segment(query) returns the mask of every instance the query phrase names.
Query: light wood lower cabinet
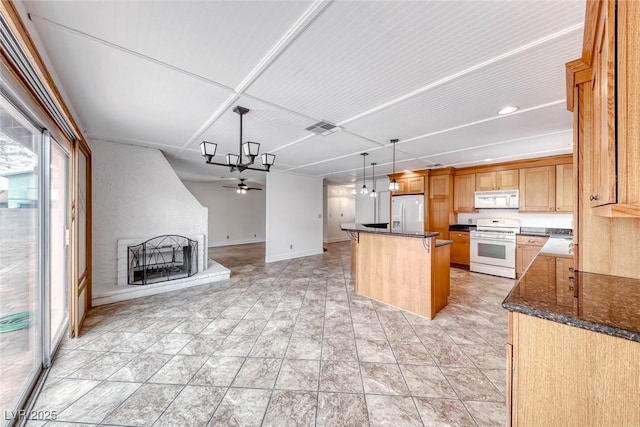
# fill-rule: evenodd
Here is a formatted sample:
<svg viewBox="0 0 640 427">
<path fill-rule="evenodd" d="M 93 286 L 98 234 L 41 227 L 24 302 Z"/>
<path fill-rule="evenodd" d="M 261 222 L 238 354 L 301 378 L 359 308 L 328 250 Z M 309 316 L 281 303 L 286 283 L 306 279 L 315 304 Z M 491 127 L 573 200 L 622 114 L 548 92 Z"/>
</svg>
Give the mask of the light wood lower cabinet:
<svg viewBox="0 0 640 427">
<path fill-rule="evenodd" d="M 510 312 L 507 351 L 507 426 L 533 426 L 592 427 L 601 426 L 640 426 L 640 343 L 519 313 Z"/>
<path fill-rule="evenodd" d="M 527 268 L 536 257 L 539 252 L 548 239 L 546 236 L 517 236 L 516 243 L 516 276 L 519 277 L 525 272 Z"/>
<path fill-rule="evenodd" d="M 451 254 L 450 259 L 452 263 L 463 265 L 470 265 L 470 233 L 463 231 L 449 231 L 449 239 L 453 241 L 451 248 Z"/>
</svg>

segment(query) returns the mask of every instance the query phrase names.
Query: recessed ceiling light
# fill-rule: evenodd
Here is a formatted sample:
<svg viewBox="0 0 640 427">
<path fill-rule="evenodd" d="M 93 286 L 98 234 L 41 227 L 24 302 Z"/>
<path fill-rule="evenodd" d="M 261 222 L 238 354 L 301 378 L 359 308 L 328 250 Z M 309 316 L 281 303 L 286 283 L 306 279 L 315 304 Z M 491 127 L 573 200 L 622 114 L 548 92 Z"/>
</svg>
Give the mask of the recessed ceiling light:
<svg viewBox="0 0 640 427">
<path fill-rule="evenodd" d="M 499 110 L 498 113 L 500 115 L 504 115 L 512 113 L 520 109 L 519 108 L 518 106 L 506 106 Z"/>
<path fill-rule="evenodd" d="M 487 158 L 483 160 L 486 162 L 489 162 L 494 160 L 491 158 Z"/>
</svg>

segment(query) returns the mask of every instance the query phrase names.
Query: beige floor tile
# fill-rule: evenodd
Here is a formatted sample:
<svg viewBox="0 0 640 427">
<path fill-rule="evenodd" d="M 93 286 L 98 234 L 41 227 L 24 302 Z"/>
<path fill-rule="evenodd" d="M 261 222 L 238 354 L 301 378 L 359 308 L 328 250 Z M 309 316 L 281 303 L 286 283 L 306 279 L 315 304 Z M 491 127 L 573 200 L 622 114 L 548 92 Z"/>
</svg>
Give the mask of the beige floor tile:
<svg viewBox="0 0 640 427">
<path fill-rule="evenodd" d="M 454 399 L 418 398 L 414 398 L 415 403 L 422 419 L 423 425 L 431 427 L 448 427 L 452 426 L 469 427 L 476 427 L 476 424 L 461 401 Z M 504 426 L 504 423 L 495 425 L 495 427 Z"/>
<path fill-rule="evenodd" d="M 283 390 L 274 390 L 266 412 L 262 426 L 267 427 L 271 426 L 275 427 L 288 426 L 315 426 L 317 396 L 317 392 L 306 392 Z"/>
<path fill-rule="evenodd" d="M 366 395 L 366 399 L 369 419 L 371 427 L 384 427 L 388 426 L 401 427 L 413 427 L 422 425 L 420 416 L 411 397 L 395 396 Z"/>
<path fill-rule="evenodd" d="M 264 417 L 271 395 L 271 390 L 230 388 L 216 410 L 208 425 L 212 427 L 223 426 L 260 426 Z"/>
<path fill-rule="evenodd" d="M 364 395 L 360 394 L 330 393 L 320 392 L 318 397 L 316 423 L 317 427 L 327 427 L 331 426 L 335 427 L 342 426 L 365 427 L 369 425 L 369 421 L 367 411 Z"/>
</svg>

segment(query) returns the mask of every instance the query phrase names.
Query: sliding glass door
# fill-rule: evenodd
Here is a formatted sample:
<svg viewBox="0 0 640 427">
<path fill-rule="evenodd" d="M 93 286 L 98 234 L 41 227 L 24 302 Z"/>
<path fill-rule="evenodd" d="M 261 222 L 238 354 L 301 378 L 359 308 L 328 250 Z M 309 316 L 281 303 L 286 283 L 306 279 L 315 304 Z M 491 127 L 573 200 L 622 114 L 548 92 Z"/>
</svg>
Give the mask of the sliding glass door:
<svg viewBox="0 0 640 427">
<path fill-rule="evenodd" d="M 42 368 L 42 335 L 43 319 L 42 312 L 43 234 L 45 230 L 41 221 L 42 215 L 41 157 L 42 140 L 41 133 L 3 99 L 0 105 L 0 376 L 2 383 L 0 390 L 0 406 L 5 412 L 5 416 L 22 405 Z"/>
<path fill-rule="evenodd" d="M 0 95 L 0 383 L 0 407 L 3 416 L 0 426 L 20 417 L 18 410 L 23 408 L 43 368 L 48 367 L 56 349 L 68 329 L 70 274 L 71 169 L 70 151 L 56 141 L 47 130 L 40 131 L 16 108 Z"/>
</svg>

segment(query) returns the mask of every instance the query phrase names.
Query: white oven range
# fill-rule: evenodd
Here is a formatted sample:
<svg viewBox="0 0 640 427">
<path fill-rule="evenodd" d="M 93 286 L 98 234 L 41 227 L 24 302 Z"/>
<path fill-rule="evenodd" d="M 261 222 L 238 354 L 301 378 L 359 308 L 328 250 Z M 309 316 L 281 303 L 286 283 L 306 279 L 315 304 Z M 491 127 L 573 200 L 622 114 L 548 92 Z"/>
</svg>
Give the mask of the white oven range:
<svg viewBox="0 0 640 427">
<path fill-rule="evenodd" d="M 471 230 L 470 235 L 470 271 L 516 279 L 516 236 L 520 230 L 520 221 L 516 219 L 478 219 L 476 226 L 476 230 Z"/>
</svg>

